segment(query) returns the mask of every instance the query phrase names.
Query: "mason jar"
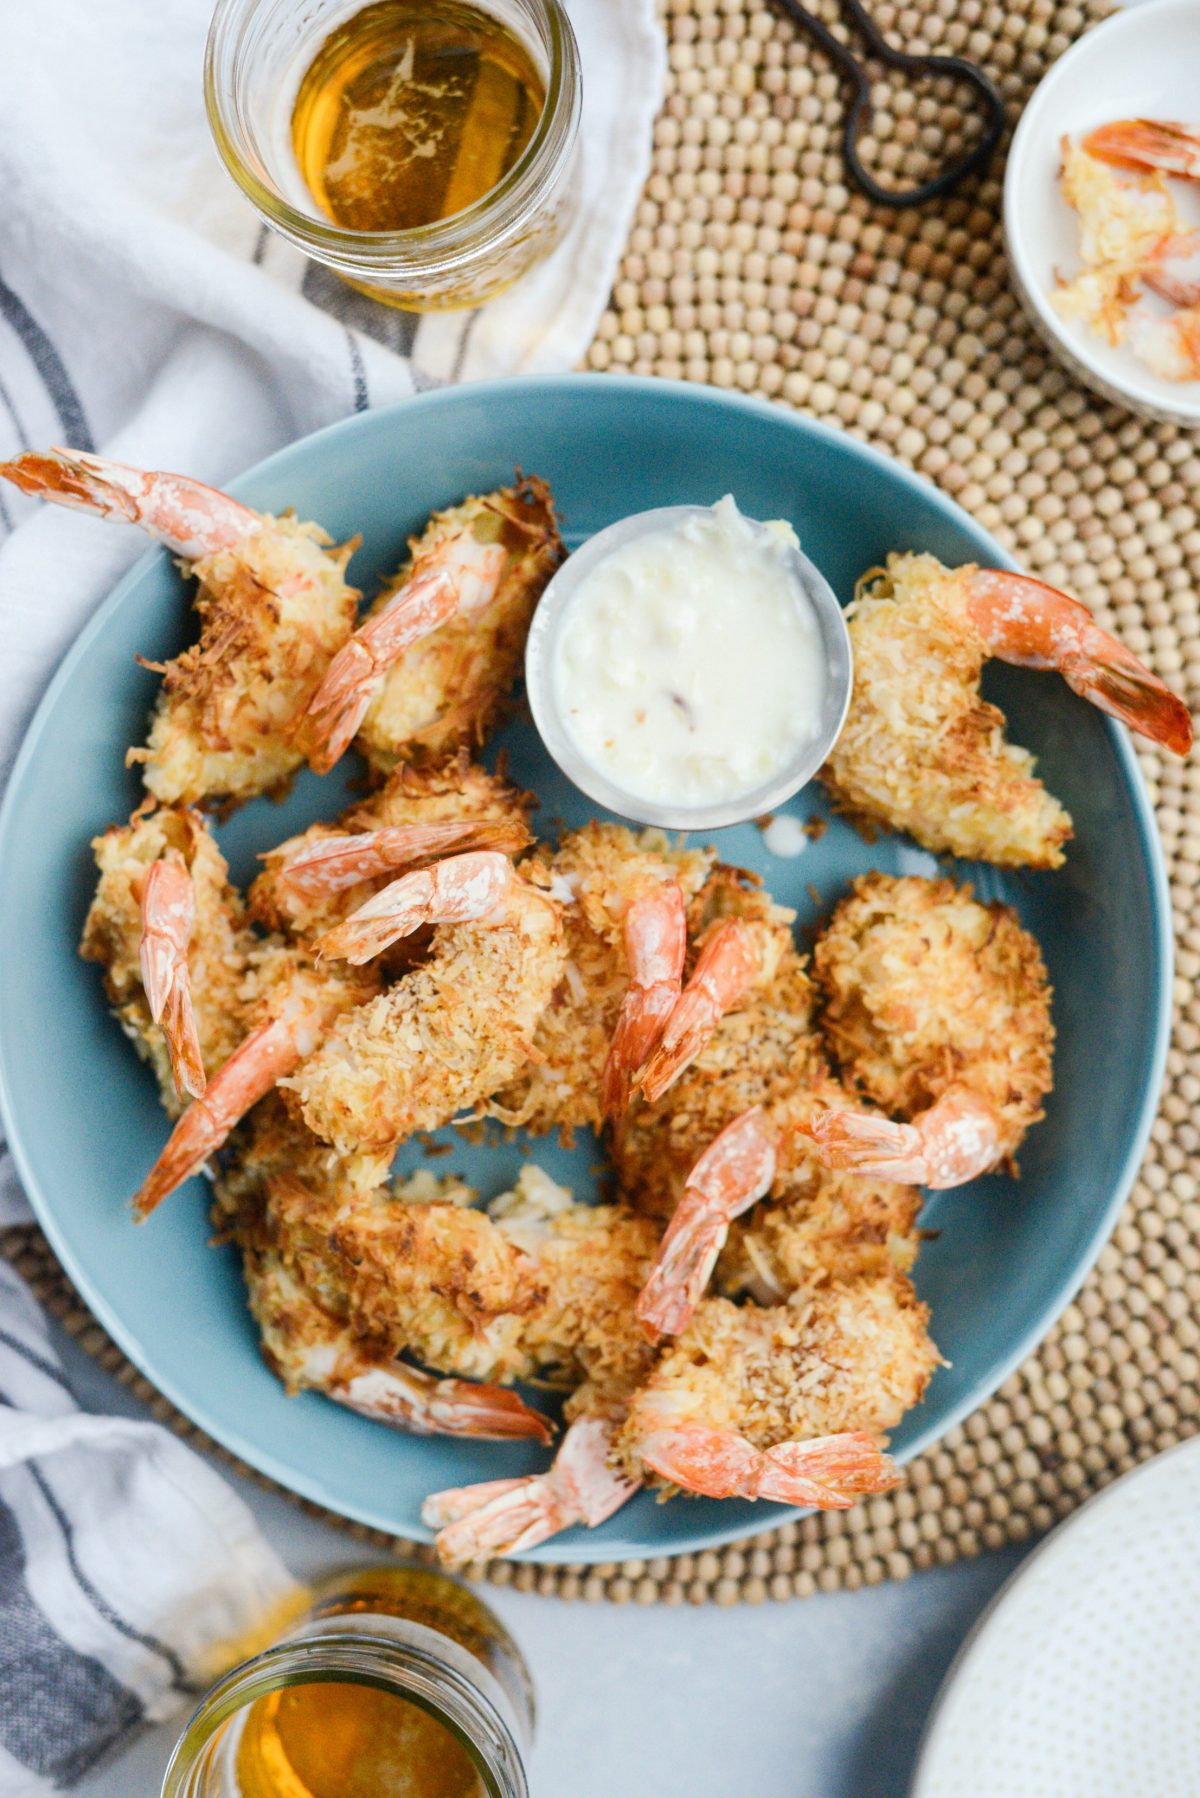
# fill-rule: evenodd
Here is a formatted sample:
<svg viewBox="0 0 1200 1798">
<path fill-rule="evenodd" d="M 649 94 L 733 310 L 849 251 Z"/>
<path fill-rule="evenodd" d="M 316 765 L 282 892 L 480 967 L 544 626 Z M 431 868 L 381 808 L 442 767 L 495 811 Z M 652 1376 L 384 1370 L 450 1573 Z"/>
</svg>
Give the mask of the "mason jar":
<svg viewBox="0 0 1200 1798">
<path fill-rule="evenodd" d="M 578 47 L 560 0 L 480 0 L 480 6 L 519 39 L 531 55 L 545 83 L 545 102 L 529 142 L 499 183 L 468 208 L 432 223 L 404 230 L 370 231 L 345 228 L 322 214 L 304 182 L 291 143 L 291 117 L 301 81 L 329 35 L 364 8 L 360 0 L 218 0 L 208 37 L 204 79 L 207 111 L 216 146 L 228 170 L 267 224 L 306 253 L 373 297 L 408 310 L 429 311 L 475 306 L 503 289 L 552 249 L 574 216 L 578 197 L 578 131 L 582 94 Z"/>
<path fill-rule="evenodd" d="M 384 1566 L 334 1576 L 315 1589 L 310 1605 L 279 1642 L 227 1672 L 202 1699 L 177 1743 L 163 1782 L 162 1798 L 366 1798 L 397 1788 L 424 1798 L 529 1798 L 524 1765 L 532 1740 L 534 1709 L 531 1681 L 520 1651 L 490 1609 L 461 1583 L 425 1568 Z"/>
</svg>

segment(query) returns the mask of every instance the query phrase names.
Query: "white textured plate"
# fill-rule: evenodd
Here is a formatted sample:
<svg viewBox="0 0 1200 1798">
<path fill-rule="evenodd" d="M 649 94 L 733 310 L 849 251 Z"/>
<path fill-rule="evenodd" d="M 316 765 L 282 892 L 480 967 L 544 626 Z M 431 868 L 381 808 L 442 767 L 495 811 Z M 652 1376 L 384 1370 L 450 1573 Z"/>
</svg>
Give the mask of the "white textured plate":
<svg viewBox="0 0 1200 1798">
<path fill-rule="evenodd" d="M 1036 1551 L 1000 1593 L 954 1663 L 933 1714 L 920 1755 L 910 1798 L 1196 1798 L 1200 1791 L 1200 1442 L 1199 1438 L 1158 1457 L 1098 1495 Z"/>
<path fill-rule="evenodd" d="M 1111 347 L 1079 321 L 1063 321 L 1049 303 L 1058 271 L 1069 279 L 1080 269 L 1078 219 L 1058 192 L 1062 134 L 1074 136 L 1117 118 L 1142 117 L 1188 121 L 1200 120 L 1200 4 L 1195 0 L 1154 0 L 1121 12 L 1089 32 L 1055 63 L 1028 103 L 1014 136 L 1005 175 L 1004 220 L 1013 284 L 1035 324 L 1075 374 L 1108 397 L 1150 416 L 1194 426 L 1200 425 L 1200 382 L 1174 383 L 1153 375 L 1124 347 Z M 1181 213 L 1189 223 L 1200 223 L 1200 185 L 1171 182 Z M 1168 313 L 1167 303 L 1149 295 L 1138 302 L 1141 309 Z"/>
</svg>

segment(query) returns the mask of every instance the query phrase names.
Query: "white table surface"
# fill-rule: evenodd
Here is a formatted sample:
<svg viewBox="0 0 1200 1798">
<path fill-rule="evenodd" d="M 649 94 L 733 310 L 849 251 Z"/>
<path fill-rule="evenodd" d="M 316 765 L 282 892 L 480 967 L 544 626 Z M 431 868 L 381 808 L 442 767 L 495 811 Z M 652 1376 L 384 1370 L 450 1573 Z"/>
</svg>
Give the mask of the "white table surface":
<svg viewBox="0 0 1200 1798">
<path fill-rule="evenodd" d="M 531 1772 L 533 1798 L 730 1798 L 902 1798 L 908 1785 L 920 1733 L 949 1661 L 987 1602 L 1020 1561 L 1022 1551 L 1009 1550 L 915 1576 L 905 1583 L 761 1606 L 650 1606 L 572 1603 L 490 1587 L 481 1589 L 525 1651 L 537 1688 L 540 1716 Z M 233 1479 L 285 1561 L 301 1578 L 375 1555 L 250 1480 Z M 147 1731 L 74 1790 L 83 1798 L 155 1798 L 178 1724 Z M 137 1402 L 61 1333 L 57 1343 L 77 1394 L 88 1409 L 143 1414 Z"/>
</svg>

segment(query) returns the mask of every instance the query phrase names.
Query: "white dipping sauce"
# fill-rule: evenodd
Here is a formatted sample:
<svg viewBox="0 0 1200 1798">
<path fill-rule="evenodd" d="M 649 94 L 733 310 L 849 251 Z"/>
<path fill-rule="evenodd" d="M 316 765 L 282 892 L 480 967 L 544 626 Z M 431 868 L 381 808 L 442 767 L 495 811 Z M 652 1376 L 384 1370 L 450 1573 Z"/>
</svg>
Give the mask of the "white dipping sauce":
<svg viewBox="0 0 1200 1798">
<path fill-rule="evenodd" d="M 811 603 L 796 579 L 787 550 L 797 542 L 788 524 L 757 525 L 746 520 L 728 495 L 709 511 L 677 526 L 635 538 L 596 566 L 581 582 L 560 625 L 553 675 L 559 714 L 580 755 L 632 796 L 666 804 L 701 805 L 746 795 L 776 775 L 819 730 L 826 671 L 820 627 Z"/>
</svg>

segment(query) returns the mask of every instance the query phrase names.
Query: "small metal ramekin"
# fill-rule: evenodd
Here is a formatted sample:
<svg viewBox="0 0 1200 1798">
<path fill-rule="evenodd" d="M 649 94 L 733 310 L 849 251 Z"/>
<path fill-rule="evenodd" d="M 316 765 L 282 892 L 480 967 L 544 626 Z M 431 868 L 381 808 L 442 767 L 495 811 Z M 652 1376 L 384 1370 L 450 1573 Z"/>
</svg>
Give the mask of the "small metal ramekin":
<svg viewBox="0 0 1200 1798">
<path fill-rule="evenodd" d="M 735 797 L 706 805 L 660 804 L 625 790 L 584 757 L 567 730 L 558 707 L 555 679 L 558 640 L 573 598 L 583 580 L 600 563 L 638 537 L 676 527 L 695 517 L 711 516 L 711 506 L 683 505 L 659 508 L 626 517 L 594 535 L 565 562 L 542 594 L 528 637 L 525 664 L 527 691 L 533 716 L 544 745 L 563 773 L 596 803 L 621 816 L 643 824 L 678 830 L 718 829 L 763 816 L 789 799 L 811 779 L 828 755 L 844 724 L 852 690 L 852 659 L 849 635 L 837 597 L 817 567 L 799 549 L 788 548 L 797 588 L 807 597 L 818 623 L 826 660 L 827 678 L 819 730 L 770 781 Z"/>
</svg>

